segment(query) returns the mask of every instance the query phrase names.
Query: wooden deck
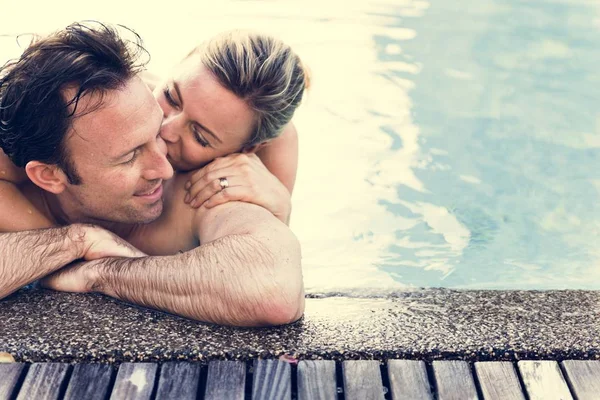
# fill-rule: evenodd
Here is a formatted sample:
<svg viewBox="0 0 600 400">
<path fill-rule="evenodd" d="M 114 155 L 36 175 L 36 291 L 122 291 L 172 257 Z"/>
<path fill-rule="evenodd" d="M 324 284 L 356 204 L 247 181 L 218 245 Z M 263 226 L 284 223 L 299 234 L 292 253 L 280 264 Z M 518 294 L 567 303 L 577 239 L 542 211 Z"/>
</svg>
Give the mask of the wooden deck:
<svg viewBox="0 0 600 400">
<path fill-rule="evenodd" d="M 169 362 L 161 364 L 145 363 L 124 363 L 118 368 L 104 364 L 18 363 L 0 364 L 0 399 L 77 399 L 97 400 L 112 399 L 241 399 L 332 399 L 359 400 L 382 399 L 441 399 L 497 399 L 501 400 L 524 399 L 576 399 L 583 400 L 600 398 L 600 361 L 542 361 L 496 362 L 435 361 L 429 364 L 422 361 L 392 360 L 383 365 L 378 361 L 301 361 L 297 366 L 278 360 L 257 360 L 253 364 L 231 361 L 214 361 L 204 365 L 199 363 Z"/>
</svg>

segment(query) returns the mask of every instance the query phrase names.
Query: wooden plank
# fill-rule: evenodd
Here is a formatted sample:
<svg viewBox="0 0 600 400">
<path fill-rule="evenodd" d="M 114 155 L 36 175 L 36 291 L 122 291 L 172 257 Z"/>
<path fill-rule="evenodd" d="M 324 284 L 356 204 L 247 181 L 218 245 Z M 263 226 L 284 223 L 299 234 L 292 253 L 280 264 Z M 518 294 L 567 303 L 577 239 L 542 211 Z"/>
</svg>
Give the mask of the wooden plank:
<svg viewBox="0 0 600 400">
<path fill-rule="evenodd" d="M 342 365 L 344 385 L 345 400 L 384 400 L 384 394 L 379 361 L 344 361 Z"/>
<path fill-rule="evenodd" d="M 570 360 L 561 362 L 566 372 L 566 377 L 573 391 L 573 393 L 578 400 L 597 399 L 600 392 L 600 361 L 580 360 Z"/>
<path fill-rule="evenodd" d="M 211 361 L 208 366 L 208 370 L 205 394 L 204 400 L 218 400 L 223 399 L 244 400 L 245 382 L 245 363 L 237 361 Z"/>
<path fill-rule="evenodd" d="M 181 362 L 167 362 L 162 365 L 156 398 L 161 399 L 196 400 L 200 381 L 200 376 L 202 367 L 199 363 Z"/>
<path fill-rule="evenodd" d="M 17 398 L 19 400 L 39 399 L 50 400 L 58 399 L 61 391 L 61 387 L 65 381 L 69 368 L 69 364 L 55 363 L 35 363 L 30 366 Z"/>
<path fill-rule="evenodd" d="M 570 392 L 562 374 L 556 361 L 519 361 L 518 366 L 525 388 L 530 400 L 545 400 L 562 399 L 560 400 L 572 399 Z"/>
<path fill-rule="evenodd" d="M 308 360 L 298 362 L 298 400 L 333 400 L 337 399 L 337 393 L 336 372 L 335 361 L 316 361 Z"/>
<path fill-rule="evenodd" d="M 18 389 L 17 385 L 21 377 L 25 372 L 25 363 L 7 363 L 5 364 L 0 364 L 0 400 L 6 400 L 14 398 Z"/>
<path fill-rule="evenodd" d="M 91 400 L 105 400 L 111 388 L 111 381 L 114 371 L 113 366 L 102 364 L 76 364 L 74 368 L 64 399 L 67 400 L 78 400 L 82 399 Z"/>
<path fill-rule="evenodd" d="M 388 363 L 388 376 L 390 384 L 390 388 L 392 399 L 397 400 L 403 399 L 410 400 L 433 400 L 433 396 L 427 374 L 426 366 L 423 361 L 409 360 L 390 360 Z"/>
<path fill-rule="evenodd" d="M 252 400 L 272 400 L 291 399 L 291 367 L 289 363 L 277 360 L 256 360 L 254 363 L 254 372 L 252 392 Z"/>
<path fill-rule="evenodd" d="M 464 361 L 432 361 L 435 381 L 439 400 L 457 400 L 478 399 L 477 392 L 469 364 Z"/>
<path fill-rule="evenodd" d="M 113 390 L 110 399 L 113 400 L 141 400 L 150 399 L 154 387 L 158 364 L 148 363 L 123 363 L 119 368 Z"/>
<path fill-rule="evenodd" d="M 511 362 L 477 362 L 474 364 L 478 380 L 485 400 L 525 400 L 525 396 L 514 367 Z"/>
</svg>

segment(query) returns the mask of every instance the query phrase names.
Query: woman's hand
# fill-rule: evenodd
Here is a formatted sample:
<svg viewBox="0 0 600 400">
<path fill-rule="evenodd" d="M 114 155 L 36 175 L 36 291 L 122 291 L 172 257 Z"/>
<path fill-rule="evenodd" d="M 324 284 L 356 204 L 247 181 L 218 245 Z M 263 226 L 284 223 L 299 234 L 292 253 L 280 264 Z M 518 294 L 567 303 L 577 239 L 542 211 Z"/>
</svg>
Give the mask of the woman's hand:
<svg viewBox="0 0 600 400">
<path fill-rule="evenodd" d="M 255 204 L 264 207 L 284 223 L 288 223 L 291 210 L 291 195 L 285 186 L 266 168 L 258 157 L 252 153 L 243 153 L 241 154 L 233 154 L 222 158 L 218 158 L 203 168 L 193 173 L 185 186 L 188 191 L 184 201 L 192 207 L 196 208 L 203 205 L 209 208 L 231 201 L 242 201 Z M 220 178 L 226 178 L 228 185 L 224 189 L 221 185 Z"/>
</svg>

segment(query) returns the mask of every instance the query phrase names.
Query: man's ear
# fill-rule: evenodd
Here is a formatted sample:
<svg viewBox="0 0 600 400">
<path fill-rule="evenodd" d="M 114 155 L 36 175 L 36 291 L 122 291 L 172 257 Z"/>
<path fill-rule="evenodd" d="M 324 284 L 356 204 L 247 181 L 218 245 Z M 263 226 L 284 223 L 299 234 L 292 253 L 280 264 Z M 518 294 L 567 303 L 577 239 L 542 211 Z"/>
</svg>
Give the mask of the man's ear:
<svg viewBox="0 0 600 400">
<path fill-rule="evenodd" d="M 267 141 L 255 145 L 244 148 L 242 152 L 245 153 L 256 153 L 263 148 L 268 145 L 269 142 Z"/>
<path fill-rule="evenodd" d="M 59 194 L 66 188 L 67 178 L 63 171 L 56 165 L 43 163 L 38 161 L 29 161 L 25 167 L 26 174 L 33 183 L 39 187 L 47 191 L 55 194 Z"/>
</svg>

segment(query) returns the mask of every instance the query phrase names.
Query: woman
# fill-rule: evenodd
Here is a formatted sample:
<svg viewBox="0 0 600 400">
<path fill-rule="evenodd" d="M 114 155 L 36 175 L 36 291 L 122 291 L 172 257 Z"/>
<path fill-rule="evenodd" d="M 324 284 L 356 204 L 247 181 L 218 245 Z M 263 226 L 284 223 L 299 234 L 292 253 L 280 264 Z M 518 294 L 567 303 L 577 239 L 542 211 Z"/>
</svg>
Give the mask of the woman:
<svg viewBox="0 0 600 400">
<path fill-rule="evenodd" d="M 177 171 L 188 171 L 201 168 L 189 178 L 186 200 L 192 207 L 212 207 L 227 201 L 237 200 L 255 203 L 266 208 L 287 224 L 291 207 L 289 198 L 293 189 L 297 165 L 297 139 L 295 130 L 290 121 L 302 98 L 308 79 L 300 60 L 284 43 L 267 36 L 243 32 L 228 32 L 212 39 L 195 49 L 179 64 L 170 78 L 154 88 L 154 94 L 164 113 L 164 119 L 160 135 L 167 144 L 169 160 Z M 15 230 L 34 229 L 52 226 L 50 222 L 37 212 L 24 196 L 17 196 L 17 204 L 13 204 L 14 212 L 4 218 L 15 219 Z M 16 190 L 14 185 L 27 178 L 23 171 L 12 164 L 2 152 L 0 159 L 0 196 Z"/>
</svg>

